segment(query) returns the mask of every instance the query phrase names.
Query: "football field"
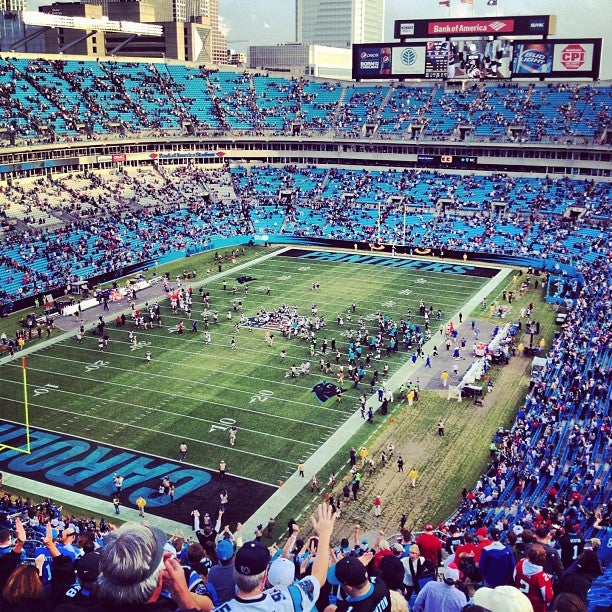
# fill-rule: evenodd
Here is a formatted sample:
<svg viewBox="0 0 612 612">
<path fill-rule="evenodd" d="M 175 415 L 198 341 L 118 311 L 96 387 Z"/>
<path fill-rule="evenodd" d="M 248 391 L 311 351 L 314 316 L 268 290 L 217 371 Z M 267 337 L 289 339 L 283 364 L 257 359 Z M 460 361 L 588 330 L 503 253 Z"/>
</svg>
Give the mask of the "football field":
<svg viewBox="0 0 612 612">
<path fill-rule="evenodd" d="M 347 374 L 350 339 L 378 334 L 379 317 L 425 327 L 418 308 L 421 300 L 430 314 L 430 329 L 433 334 L 497 273 L 498 269 L 468 264 L 288 248 L 276 256 L 256 261 L 236 274 L 212 275 L 193 286 L 191 318 L 167 299 L 159 300 L 161 325 L 135 328 L 129 302 L 125 302 L 126 326 L 117 326 L 112 316 L 105 325 L 108 342 L 102 349 L 89 324 L 81 341 L 74 332 L 27 356 L 29 424 L 33 432 L 33 455 L 20 457 L 22 471 L 34 478 L 49 479 L 103 499 L 113 494 L 113 472 L 126 470 L 125 493 L 133 501 L 146 484 L 151 511 L 185 522 L 196 501 L 202 511 L 217 512 L 219 492 L 226 488 L 229 495 L 228 518 L 243 519 L 253 512 L 296 470 L 297 462 L 309 458 L 359 407 L 359 395 L 369 392 L 374 369 L 382 376 L 385 363 L 391 375 L 414 354 L 400 342 L 398 352 L 387 355 L 388 335 L 383 338 L 380 360 L 366 343 L 354 361 L 366 371 L 359 389 L 346 377 L 342 385 L 338 376 L 340 365 Z M 24 424 L 24 395 L 21 360 L 15 359 L 0 368 L 3 444 L 23 445 L 23 432 L 11 429 Z M 189 450 L 177 476 L 176 499 L 171 505 L 156 490 L 165 470 L 178 463 L 178 447 L 184 441 Z M 308 333 L 283 337 L 281 326 L 286 310 L 308 320 Z M 217 468 L 223 459 L 229 476 L 220 481 Z M 36 447 L 46 445 L 47 453 L 36 460 Z M 236 444 L 229 445 L 231 427 L 236 426 Z M 341 401 L 334 396 L 338 386 L 344 388 Z M 198 289 L 210 297 L 207 309 Z M 305 363 L 310 363 L 309 373 L 300 372 Z M 173 293 L 178 287 L 174 279 L 169 279 Z M 148 458 L 155 464 L 153 469 L 143 461 Z M 325 323 L 316 331 L 316 319 Z M 180 281 L 187 291 L 190 281 Z"/>
</svg>

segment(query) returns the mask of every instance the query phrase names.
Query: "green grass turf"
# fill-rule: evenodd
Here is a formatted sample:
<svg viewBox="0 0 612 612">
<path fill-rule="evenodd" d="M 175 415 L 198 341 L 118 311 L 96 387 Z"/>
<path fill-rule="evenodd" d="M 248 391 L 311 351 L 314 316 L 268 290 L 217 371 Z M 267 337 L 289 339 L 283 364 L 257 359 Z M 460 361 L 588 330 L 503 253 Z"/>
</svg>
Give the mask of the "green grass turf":
<svg viewBox="0 0 612 612">
<path fill-rule="evenodd" d="M 311 359 L 307 342 L 295 339 L 285 340 L 276 332 L 273 348 L 266 345 L 263 331 L 242 329 L 236 336 L 237 350 L 229 349 L 238 313 L 230 324 L 225 318 L 234 298 L 243 300 L 245 316 L 254 315 L 261 307 L 272 310 L 282 304 L 297 306 L 298 314 L 309 315 L 312 302 L 328 322 L 317 338 L 335 338 L 346 366 L 347 337 L 343 335 L 348 327 L 358 328 L 358 316 L 366 316 L 370 332 L 376 330 L 372 317 L 378 310 L 399 321 L 410 307 L 415 319 L 420 298 L 448 316 L 457 311 L 488 279 L 479 277 L 416 271 L 363 264 L 341 264 L 278 256 L 240 272 L 255 277 L 246 296 L 239 284 L 235 295 L 231 290 L 233 280 L 228 280 L 228 289 L 223 291 L 221 280 L 210 280 L 205 286 L 211 297 L 211 308 L 219 311 L 220 325 L 211 325 L 212 346 L 204 346 L 200 297 L 194 292 L 193 317 L 199 319 L 199 333 L 191 333 L 188 319 L 171 313 L 168 301 L 162 302 L 162 328 L 135 331 L 140 345 L 134 351 L 128 340 L 129 325 L 121 329 L 109 324 L 110 343 L 103 353 L 98 351 L 96 338 L 88 333 L 80 345 L 74 336 L 28 357 L 31 425 L 174 459 L 181 440 L 188 441 L 190 462 L 214 470 L 223 457 L 231 474 L 275 485 L 295 471 L 298 459 L 306 458 L 356 409 L 359 392 L 345 382 L 347 392 L 340 404 L 321 405 L 310 389 L 322 379 L 336 381 L 335 375 L 322 376 L 318 370 L 318 355 Z M 18 361 L 0 368 L 4 420 L 23 423 L 21 372 Z M 292 379 L 285 377 L 290 365 L 310 359 L 312 375 Z M 403 352 L 370 366 L 365 378 L 369 381 L 373 368 L 388 362 L 391 373 L 408 358 L 407 353 Z M 340 312 L 346 313 L 353 301 L 358 305 L 351 322 L 340 330 L 335 319 Z M 238 425 L 238 444 L 233 448 L 228 447 L 228 424 L 234 422 Z M 186 331 L 181 337 L 171 329 L 183 319 Z M 310 290 L 313 280 L 322 283 L 319 292 Z M 279 353 L 282 347 L 287 351 L 286 363 L 281 363 Z M 145 351 L 152 351 L 153 363 L 146 365 Z M 265 286 L 271 285 L 271 296 L 265 294 Z M 433 320 L 432 331 L 439 325 Z"/>
<path fill-rule="evenodd" d="M 424 478 L 415 498 L 399 478 L 397 490 L 384 490 L 386 497 L 396 498 L 397 504 L 385 509 L 386 523 L 398 524 L 400 515 L 405 512 L 409 517 L 409 527 L 420 526 L 427 522 L 437 523 L 446 520 L 460 504 L 460 492 L 463 487 L 471 488 L 486 469 L 489 458 L 488 444 L 491 435 L 501 427 L 510 428 L 529 388 L 529 373 L 532 358 L 519 356 L 512 360 L 512 371 L 503 366 L 492 366 L 488 373 L 501 395 L 492 403 L 485 393 L 485 408 L 475 409 L 470 402 L 449 402 L 444 394 L 437 391 L 422 391 L 420 400 L 411 411 L 402 403 L 393 405 L 388 418 L 379 429 L 362 428 L 345 448 L 331 460 L 327 470 L 320 480 L 325 486 L 327 473 L 336 472 L 339 483 L 347 479 L 347 460 L 349 447 L 367 445 L 376 457 L 392 441 L 396 442 L 400 438 L 419 442 L 420 446 L 427 445 L 436 429 L 437 420 L 441 415 L 446 421 L 448 434 L 443 441 L 444 446 L 418 465 Z M 523 297 L 517 295 L 509 321 L 518 320 L 520 308 L 535 302 L 534 318 L 541 322 L 541 335 L 549 348 L 556 330 L 554 307 L 545 303 L 542 284 L 537 288 L 531 287 Z M 321 501 L 330 488 L 323 486 L 321 495 L 315 497 L 306 490 L 299 494 L 276 521 L 282 526 L 291 517 L 306 517 L 316 501 Z M 364 510 L 351 506 L 343 510 L 343 515 L 374 528 L 369 506 Z M 509 276 L 505 283 L 498 285 L 487 297 L 487 303 L 497 301 L 503 304 L 502 289 L 517 291 L 517 282 Z M 365 477 L 363 497 L 370 501 L 382 491 L 377 485 L 377 474 L 372 479 Z M 468 316 L 477 320 L 490 322 L 489 312 L 478 306 Z M 517 343 L 529 344 L 529 337 L 524 330 L 517 335 Z M 338 494 L 341 485 L 335 489 Z"/>
</svg>

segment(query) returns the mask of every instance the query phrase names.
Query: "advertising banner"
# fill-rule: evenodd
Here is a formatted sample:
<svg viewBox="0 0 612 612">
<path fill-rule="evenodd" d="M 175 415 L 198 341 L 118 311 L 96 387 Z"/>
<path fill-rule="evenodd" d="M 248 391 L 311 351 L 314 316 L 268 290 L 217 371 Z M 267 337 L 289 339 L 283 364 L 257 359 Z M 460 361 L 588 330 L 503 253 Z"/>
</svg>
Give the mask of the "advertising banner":
<svg viewBox="0 0 612 612">
<path fill-rule="evenodd" d="M 514 48 L 513 74 L 519 75 L 540 74 L 551 74 L 552 68 L 553 44 L 540 41 L 531 41 L 527 42 L 516 42 Z"/>
<path fill-rule="evenodd" d="M 367 79 L 388 79 L 408 77 L 423 78 L 425 74 L 425 42 L 413 43 L 415 44 L 384 43 L 376 45 L 353 45 L 353 59 L 352 76 L 354 80 Z"/>
<path fill-rule="evenodd" d="M 577 42 L 568 44 L 556 44 L 554 48 L 552 72 L 564 72 L 591 71 L 593 68 L 594 48 L 594 44 Z"/>
<path fill-rule="evenodd" d="M 391 76 L 391 48 L 378 45 L 374 46 L 370 45 L 355 45 L 353 48 L 354 53 L 353 72 L 357 71 L 359 78 L 377 78 L 384 75 Z M 357 46 L 359 50 L 355 56 L 355 50 Z"/>
<path fill-rule="evenodd" d="M 404 45 L 392 48 L 392 60 L 391 64 L 392 74 L 399 75 L 420 76 L 422 77 L 425 73 L 426 53 L 425 46 L 409 45 Z"/>
<path fill-rule="evenodd" d="M 534 16 L 519 16 L 441 19 L 413 20 L 396 20 L 394 26 L 394 35 L 396 39 L 419 38 L 510 35 L 545 36 L 555 34 L 555 17 L 547 15 L 538 15 Z"/>
<path fill-rule="evenodd" d="M 514 42 L 514 53 L 512 65 L 512 76 L 522 78 L 533 76 L 556 78 L 580 77 L 598 79 L 601 54 L 601 39 L 563 39 L 561 40 L 526 40 Z"/>
</svg>

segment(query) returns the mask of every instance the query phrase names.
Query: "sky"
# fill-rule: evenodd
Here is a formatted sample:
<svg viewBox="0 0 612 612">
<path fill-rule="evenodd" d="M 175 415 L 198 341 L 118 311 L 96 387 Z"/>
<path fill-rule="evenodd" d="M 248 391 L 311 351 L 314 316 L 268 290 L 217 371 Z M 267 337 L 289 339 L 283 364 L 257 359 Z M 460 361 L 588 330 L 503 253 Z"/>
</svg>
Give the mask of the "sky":
<svg viewBox="0 0 612 612">
<path fill-rule="evenodd" d="M 396 19 L 484 16 L 525 15 L 557 15 L 557 37 L 604 37 L 601 78 L 612 79 L 612 49 L 605 39 L 612 37 L 612 0 L 498 0 L 497 8 L 487 6 L 487 0 L 474 0 L 472 6 L 463 3 L 459 0 L 451 0 L 452 9 L 439 5 L 437 0 L 386 0 L 385 17 L 385 41 L 393 42 L 393 24 Z M 219 0 L 221 26 L 228 39 L 229 46 L 238 51 L 247 52 L 249 45 L 274 44 L 295 41 L 294 10 L 296 0 Z M 28 8 L 34 9 L 42 4 L 50 4 L 52 0 L 28 0 Z"/>
</svg>

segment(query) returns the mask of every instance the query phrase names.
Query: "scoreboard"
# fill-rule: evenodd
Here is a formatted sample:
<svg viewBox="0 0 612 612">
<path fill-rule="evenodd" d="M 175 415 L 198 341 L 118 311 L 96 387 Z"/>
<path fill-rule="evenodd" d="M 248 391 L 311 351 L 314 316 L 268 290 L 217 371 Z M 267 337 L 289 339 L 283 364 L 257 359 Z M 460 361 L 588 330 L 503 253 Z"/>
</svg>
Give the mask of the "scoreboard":
<svg viewBox="0 0 612 612">
<path fill-rule="evenodd" d="M 456 79 L 569 78 L 573 77 L 599 79 L 602 39 L 553 39 L 556 29 L 556 17 L 549 15 L 507 16 L 395 21 L 395 42 L 353 45 L 352 79 L 356 80 L 369 79 Z"/>
<path fill-rule="evenodd" d="M 369 79 L 465 79 L 560 78 L 576 77 L 598 79 L 602 42 L 602 38 L 580 39 L 494 39 L 488 38 L 462 38 L 454 39 L 353 45 L 352 79 L 356 80 Z"/>
<path fill-rule="evenodd" d="M 417 156 L 417 163 L 424 166 L 440 167 L 467 168 L 475 168 L 478 164 L 477 156 L 459 155 L 441 155 L 419 154 Z"/>
<path fill-rule="evenodd" d="M 424 78 L 429 79 L 442 79 L 446 78 L 448 73 L 449 53 L 449 43 L 445 41 L 428 41 L 426 44 L 425 71 Z"/>
</svg>

